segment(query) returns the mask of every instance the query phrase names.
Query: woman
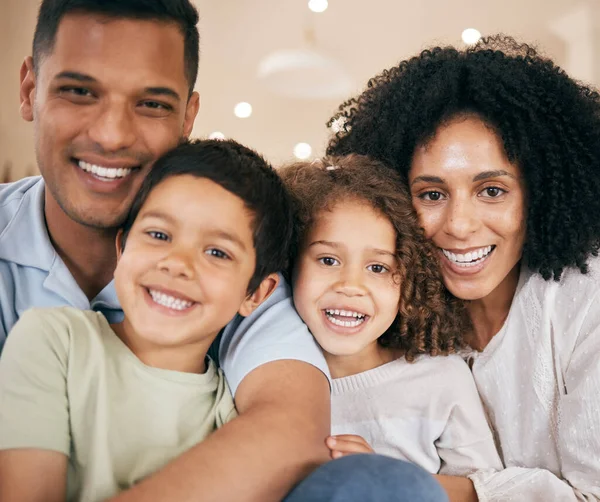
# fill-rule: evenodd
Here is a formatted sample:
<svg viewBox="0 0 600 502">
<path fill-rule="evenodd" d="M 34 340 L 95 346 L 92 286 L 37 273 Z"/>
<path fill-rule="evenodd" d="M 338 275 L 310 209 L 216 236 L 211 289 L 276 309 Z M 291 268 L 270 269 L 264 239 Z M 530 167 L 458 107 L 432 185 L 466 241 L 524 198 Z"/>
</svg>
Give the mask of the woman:
<svg viewBox="0 0 600 502">
<path fill-rule="evenodd" d="M 364 94 L 343 104 L 334 119 L 341 129 L 329 145 L 328 154 L 361 153 L 385 162 L 404 176 L 426 235 L 437 245 L 445 284 L 456 297 L 466 300 L 473 326 L 468 360 L 497 439 L 505 470 L 476 474 L 469 479 L 440 477 L 452 500 L 600 501 L 600 261 L 596 257 L 600 244 L 600 95 L 569 78 L 562 70 L 527 46 L 505 37 L 492 37 L 463 52 L 451 47 L 431 49 L 373 78 Z"/>
</svg>

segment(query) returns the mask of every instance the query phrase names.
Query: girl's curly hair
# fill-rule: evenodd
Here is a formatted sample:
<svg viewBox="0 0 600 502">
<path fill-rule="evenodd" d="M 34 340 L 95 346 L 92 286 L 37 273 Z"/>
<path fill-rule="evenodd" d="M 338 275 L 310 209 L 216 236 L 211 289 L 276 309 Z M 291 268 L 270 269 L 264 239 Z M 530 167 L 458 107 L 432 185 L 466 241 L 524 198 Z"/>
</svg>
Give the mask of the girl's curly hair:
<svg viewBox="0 0 600 502">
<path fill-rule="evenodd" d="M 444 286 L 438 264 L 436 248 L 425 237 L 420 227 L 408 193 L 398 174 L 381 163 L 362 156 L 354 154 L 342 157 L 329 157 L 313 163 L 300 162 L 278 170 L 291 194 L 296 217 L 296 250 L 292 257 L 292 268 L 302 250 L 304 241 L 316 217 L 323 211 L 331 210 L 339 201 L 352 200 L 366 203 L 389 219 L 396 231 L 397 278 L 400 284 L 400 297 L 398 314 L 389 329 L 378 340 L 382 346 L 401 350 L 408 361 L 412 361 L 417 354 L 443 355 L 454 352 L 465 346 L 464 338 L 470 330 L 470 325 L 463 302 L 453 297 Z"/>
<path fill-rule="evenodd" d="M 559 280 L 565 267 L 576 267 L 583 273 L 587 272 L 587 258 L 597 255 L 600 243 L 600 97 L 597 92 L 573 80 L 550 60 L 539 55 L 533 48 L 502 35 L 495 35 L 466 50 L 436 47 L 401 63 L 370 80 L 367 88 L 361 95 L 342 104 L 328 124 L 335 122 L 342 127 L 326 149 L 328 154 L 342 155 L 354 152 L 370 156 L 394 168 L 406 180 L 415 148 L 430 140 L 440 126 L 457 115 L 472 114 L 479 117 L 497 132 L 503 143 L 508 159 L 520 167 L 524 175 L 527 193 L 526 241 L 523 252 L 525 263 L 545 279 Z"/>
</svg>

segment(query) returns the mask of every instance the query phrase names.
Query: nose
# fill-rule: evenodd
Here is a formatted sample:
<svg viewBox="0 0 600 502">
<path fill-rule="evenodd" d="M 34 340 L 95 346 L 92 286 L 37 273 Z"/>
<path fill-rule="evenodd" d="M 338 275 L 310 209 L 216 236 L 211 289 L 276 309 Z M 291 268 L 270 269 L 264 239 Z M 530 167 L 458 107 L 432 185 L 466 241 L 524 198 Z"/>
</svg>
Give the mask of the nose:
<svg viewBox="0 0 600 502">
<path fill-rule="evenodd" d="M 190 250 L 178 248 L 180 249 L 173 249 L 159 261 L 158 266 L 159 270 L 172 276 L 178 278 L 192 279 L 194 276 L 194 265 L 193 252 Z"/>
<path fill-rule="evenodd" d="M 102 107 L 100 112 L 95 118 L 89 130 L 90 139 L 100 146 L 104 151 L 111 152 L 117 152 L 130 147 L 135 143 L 136 139 L 134 112 L 130 110 L 126 103 L 118 101 L 108 102 Z"/>
<path fill-rule="evenodd" d="M 336 292 L 349 297 L 362 296 L 366 294 L 366 288 L 364 284 L 362 268 L 356 267 L 346 266 L 341 268 L 339 276 L 334 288 Z"/>
<path fill-rule="evenodd" d="M 477 215 L 475 205 L 469 200 L 463 198 L 451 200 L 448 206 L 444 227 L 445 232 L 451 236 L 458 239 L 466 239 L 479 228 L 480 220 Z"/>
</svg>

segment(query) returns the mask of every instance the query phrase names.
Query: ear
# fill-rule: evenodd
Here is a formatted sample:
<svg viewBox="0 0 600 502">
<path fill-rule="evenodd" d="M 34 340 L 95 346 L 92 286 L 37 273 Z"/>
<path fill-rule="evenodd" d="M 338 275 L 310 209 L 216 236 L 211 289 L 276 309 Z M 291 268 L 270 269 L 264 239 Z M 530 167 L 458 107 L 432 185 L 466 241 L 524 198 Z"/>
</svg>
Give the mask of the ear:
<svg viewBox="0 0 600 502">
<path fill-rule="evenodd" d="M 279 276 L 276 272 L 268 276 L 263 280 L 255 291 L 244 300 L 239 310 L 239 314 L 245 317 L 249 316 L 252 312 L 274 292 L 279 282 Z"/>
<path fill-rule="evenodd" d="M 123 238 L 124 234 L 122 229 L 119 229 L 116 236 L 116 242 L 115 240 L 116 249 L 117 263 L 119 262 L 123 253 Z"/>
<path fill-rule="evenodd" d="M 186 107 L 184 122 L 183 134 L 185 138 L 188 138 L 192 132 L 195 119 L 199 110 L 199 104 L 200 98 L 198 92 L 194 91 L 188 100 Z"/>
<path fill-rule="evenodd" d="M 32 56 L 27 56 L 21 66 L 20 73 L 20 113 L 23 119 L 30 122 L 33 121 L 34 115 L 34 105 L 36 81 Z"/>
</svg>

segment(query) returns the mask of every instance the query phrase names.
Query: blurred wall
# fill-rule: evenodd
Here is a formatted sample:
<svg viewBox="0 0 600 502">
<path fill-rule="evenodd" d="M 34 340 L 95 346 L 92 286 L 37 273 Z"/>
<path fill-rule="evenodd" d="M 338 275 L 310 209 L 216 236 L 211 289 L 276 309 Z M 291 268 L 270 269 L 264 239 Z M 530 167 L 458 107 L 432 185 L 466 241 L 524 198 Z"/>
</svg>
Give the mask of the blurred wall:
<svg viewBox="0 0 600 502">
<path fill-rule="evenodd" d="M 320 38 L 341 59 L 355 64 L 354 76 L 361 87 L 373 73 L 373 64 L 382 69 L 393 62 L 435 42 L 459 39 L 458 27 L 471 21 L 493 31 L 501 30 L 540 44 L 543 50 L 574 77 L 593 84 L 600 84 L 600 0 L 451 0 L 426 0 L 408 10 L 402 5 L 383 0 L 371 0 L 368 11 L 364 11 L 362 0 L 330 0 L 330 18 L 319 18 Z M 264 51 L 291 44 L 292 37 L 300 38 L 306 0 L 284 0 L 285 7 L 277 0 L 195 0 L 201 13 L 202 53 L 199 86 L 203 99 L 200 115 L 196 123 L 195 134 L 204 135 L 215 129 L 221 129 L 224 120 L 234 121 L 225 126 L 232 136 L 261 150 L 273 161 L 285 157 L 293 140 L 304 141 L 306 136 L 322 148 L 327 136 L 324 123 L 342 99 L 326 102 L 310 101 L 293 103 L 257 90 L 251 68 L 255 59 L 259 59 Z M 0 0 L 0 182 L 37 173 L 33 143 L 33 126 L 19 118 L 19 69 L 23 60 L 30 52 L 39 0 Z M 254 92 L 257 112 L 251 121 L 244 122 L 231 118 L 230 101 Z M 342 29 L 355 33 L 352 23 L 365 28 L 377 20 L 388 38 L 387 43 L 368 34 L 356 40 L 346 37 Z M 394 9 L 404 15 L 405 28 L 390 29 L 389 18 L 401 20 L 385 11 Z M 248 16 L 257 16 L 271 27 L 263 29 L 257 22 L 244 23 Z M 287 38 L 269 33 L 273 26 L 291 33 Z M 413 25 L 422 38 L 408 38 L 408 25 Z M 261 37 L 250 29 L 268 32 Z M 241 33 L 244 43 L 232 40 Z M 359 67 L 366 68 L 367 75 L 359 72 Z"/>
</svg>

